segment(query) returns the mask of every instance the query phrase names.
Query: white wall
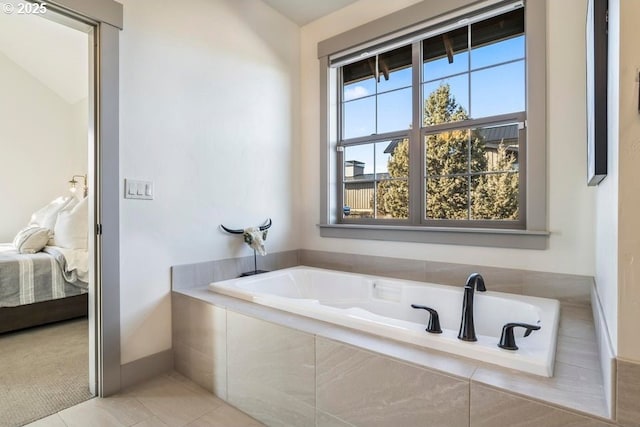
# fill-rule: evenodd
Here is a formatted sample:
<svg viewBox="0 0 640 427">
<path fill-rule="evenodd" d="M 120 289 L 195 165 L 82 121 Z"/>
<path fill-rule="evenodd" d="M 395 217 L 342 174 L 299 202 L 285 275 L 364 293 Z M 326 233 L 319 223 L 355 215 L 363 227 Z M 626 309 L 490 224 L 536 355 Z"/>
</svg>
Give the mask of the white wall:
<svg viewBox="0 0 640 427">
<path fill-rule="evenodd" d="M 154 201 L 121 200 L 121 362 L 126 363 L 171 347 L 170 266 L 252 254 L 239 239 L 222 233 L 218 228 L 221 223 L 236 228 L 258 224 L 270 216 L 273 220 L 266 247 L 272 252 L 299 248 L 295 233 L 294 184 L 298 177 L 295 160 L 299 121 L 299 28 L 259 0 L 191 0 L 174 3 L 145 0 L 125 0 L 124 5 L 124 28 L 120 38 L 120 118 L 121 178 L 152 180 L 156 186 Z"/>
<path fill-rule="evenodd" d="M 69 194 L 68 182 L 73 174 L 85 174 L 87 170 L 87 127 L 86 100 L 71 105 L 56 93 L 0 52 L 0 137 L 0 198 L 3 202 L 0 212 L 0 242 L 11 242 L 18 230 L 27 225 L 32 213 L 58 196 Z"/>
<path fill-rule="evenodd" d="M 596 244 L 596 269 L 595 280 L 600 301 L 603 309 L 611 343 L 615 352 L 618 344 L 618 238 L 619 234 L 618 225 L 618 163 L 619 123 L 620 39 L 620 0 L 609 0 L 609 24 L 608 97 L 608 155 L 607 176 L 596 189 L 596 220 L 595 224 Z"/>
<path fill-rule="evenodd" d="M 410 1 L 389 2 L 362 0 L 305 26 L 301 30 L 302 151 L 300 160 L 299 215 L 301 219 L 301 246 L 306 249 L 313 249 L 459 263 L 481 264 L 494 266 L 587 275 L 594 275 L 594 193 L 586 186 L 585 63 L 585 28 L 586 4 L 584 0 L 548 1 L 548 61 L 547 114 L 549 229 L 551 233 L 549 248 L 543 251 L 502 249 L 424 244 L 320 238 L 316 225 L 319 221 L 319 198 L 315 189 L 319 188 L 319 75 L 316 48 L 318 42 L 414 3 Z"/>
</svg>

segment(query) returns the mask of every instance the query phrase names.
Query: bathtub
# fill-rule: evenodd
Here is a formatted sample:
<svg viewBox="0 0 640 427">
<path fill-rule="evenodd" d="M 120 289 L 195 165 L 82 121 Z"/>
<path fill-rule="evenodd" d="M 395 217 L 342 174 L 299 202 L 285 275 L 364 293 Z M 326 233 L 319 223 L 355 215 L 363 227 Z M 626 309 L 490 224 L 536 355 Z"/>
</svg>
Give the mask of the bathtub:
<svg viewBox="0 0 640 427">
<path fill-rule="evenodd" d="M 459 287 L 348 273 L 301 266 L 256 275 L 212 283 L 208 287 L 212 291 L 263 305 L 385 337 L 533 374 L 549 377 L 553 376 L 560 303 L 556 300 L 489 291 L 492 283 L 486 282 L 487 292 L 476 292 L 474 299 L 474 317 L 477 342 L 460 341 L 457 337 L 462 311 L 463 289 Z M 523 337 L 524 331 L 521 327 L 514 330 L 519 349 L 514 352 L 497 347 L 503 325 L 511 322 L 527 323 L 542 326 L 527 337 Z M 428 319 L 427 311 L 410 308 L 411 304 L 426 305 L 438 310 L 443 334 L 432 334 L 425 331 Z"/>
</svg>

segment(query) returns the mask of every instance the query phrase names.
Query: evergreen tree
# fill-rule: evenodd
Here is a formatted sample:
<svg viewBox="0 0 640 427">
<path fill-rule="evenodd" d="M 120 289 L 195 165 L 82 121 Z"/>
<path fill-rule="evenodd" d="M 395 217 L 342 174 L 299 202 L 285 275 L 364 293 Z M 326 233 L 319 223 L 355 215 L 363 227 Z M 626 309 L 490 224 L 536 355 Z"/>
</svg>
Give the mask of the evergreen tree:
<svg viewBox="0 0 640 427">
<path fill-rule="evenodd" d="M 377 217 L 408 218 L 409 196 L 408 188 L 409 156 L 409 148 L 408 139 L 405 138 L 396 145 L 388 161 L 387 167 L 390 178 L 401 178 L 401 180 L 390 180 L 382 181 L 378 184 L 377 191 Z"/>
<path fill-rule="evenodd" d="M 498 149 L 497 159 L 492 165 L 488 165 L 484 141 L 477 131 L 455 130 L 428 135 L 425 141 L 427 178 L 426 191 L 426 218 L 434 219 L 518 219 L 518 174 L 514 172 L 476 176 L 469 180 L 468 172 L 482 172 L 513 171 L 516 158 L 501 144 Z M 388 161 L 388 170 L 390 178 L 397 180 L 381 181 L 377 188 L 377 217 L 407 218 L 409 201 L 408 185 L 409 159 L 409 140 L 405 139 L 397 144 Z M 424 105 L 424 125 L 428 126 L 454 122 L 468 119 L 468 115 L 451 94 L 449 84 L 443 84 L 430 94 Z M 469 206 L 471 210 L 471 218 L 469 218 Z"/>
<path fill-rule="evenodd" d="M 507 151 L 504 145 L 500 144 L 498 148 L 496 161 L 489 168 L 489 172 L 502 172 L 511 171 L 507 173 L 499 173 L 484 175 L 479 177 L 473 193 L 472 213 L 474 219 L 502 219 L 517 220 L 519 212 L 518 202 L 519 190 L 519 174 L 514 172 L 514 164 L 516 160 L 515 156 Z"/>
<path fill-rule="evenodd" d="M 456 130 L 427 135 L 426 140 L 426 154 L 427 172 L 426 199 L 427 203 L 426 216 L 430 219 L 468 219 L 469 189 L 469 182 L 468 177 L 451 175 L 468 173 L 470 166 L 472 171 L 486 170 L 486 158 L 484 154 L 484 142 L 474 133 L 467 130 Z M 424 113 L 424 125 L 428 126 L 465 120 L 469 117 L 463 107 L 459 105 L 451 94 L 449 84 L 442 84 L 425 100 Z"/>
</svg>

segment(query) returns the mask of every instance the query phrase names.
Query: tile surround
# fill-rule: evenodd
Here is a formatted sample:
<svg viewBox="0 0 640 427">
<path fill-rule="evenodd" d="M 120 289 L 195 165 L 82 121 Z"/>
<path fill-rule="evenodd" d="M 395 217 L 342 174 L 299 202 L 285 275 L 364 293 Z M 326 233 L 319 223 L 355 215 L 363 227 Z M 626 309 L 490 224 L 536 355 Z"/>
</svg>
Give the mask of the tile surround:
<svg viewBox="0 0 640 427">
<path fill-rule="evenodd" d="M 315 424 L 315 343 L 312 335 L 236 313 L 228 309 L 227 313 L 228 361 L 228 401 L 238 408 L 271 426 L 311 426 Z"/>
<path fill-rule="evenodd" d="M 171 268 L 171 275 L 172 289 L 189 289 L 207 285 L 212 282 L 238 277 L 244 272 L 251 271 L 254 269 L 254 261 L 253 256 L 245 256 L 247 257 L 234 258 L 173 266 Z M 263 257 L 258 255 L 258 269 L 267 270 L 275 270 L 294 266 L 298 265 L 298 250 L 288 251 L 268 254 Z"/>
<path fill-rule="evenodd" d="M 636 427 L 640 426 L 640 364 L 617 359 L 617 419 L 620 425 L 627 427 Z"/>
<path fill-rule="evenodd" d="M 383 427 L 392 425 L 405 426 L 468 426 L 469 383 L 375 354 L 329 340 L 317 338 L 316 347 L 317 409 L 354 425 L 373 427 Z"/>
<path fill-rule="evenodd" d="M 298 253 L 299 264 L 316 267 L 351 272 L 430 282 L 463 287 L 470 273 L 478 272 L 482 274 L 491 290 L 558 299 L 564 302 L 588 305 L 590 301 L 590 290 L 593 283 L 593 277 L 553 273 L 539 272 L 506 268 L 405 259 L 300 249 Z"/>
<path fill-rule="evenodd" d="M 517 394 L 542 401 L 551 401 L 558 405 L 571 409 L 607 418 L 608 413 L 605 402 L 601 375 L 599 371 L 556 362 L 553 377 L 547 378 L 526 374 L 513 375 L 513 372 L 488 365 L 477 369 L 471 378 L 473 382 L 489 385 L 513 394 Z"/>
<path fill-rule="evenodd" d="M 437 283 L 462 287 L 471 272 L 481 272 L 491 290 L 559 299 L 562 303 L 589 305 L 591 288 L 593 284 L 593 277 L 482 266 L 406 259 L 301 249 L 269 254 L 258 259 L 259 268 L 272 270 L 301 265 L 358 273 Z M 171 270 L 173 290 L 197 288 L 218 280 L 224 280 L 237 277 L 244 271 L 253 270 L 253 256 L 173 266 Z"/>
<path fill-rule="evenodd" d="M 203 304 L 186 296 L 174 294 L 172 298 L 172 337 L 175 369 L 207 390 L 212 392 L 221 398 L 226 399 L 227 380 L 226 317 L 226 310 L 220 308 L 213 305 Z"/>
<path fill-rule="evenodd" d="M 556 368 L 560 385 L 551 383 L 540 386 L 534 378 L 518 375 L 516 382 L 510 373 L 503 370 L 494 372 L 491 366 L 481 366 L 472 374 L 471 387 L 483 387 L 498 394 L 498 402 L 505 397 L 516 399 L 513 404 L 527 411 L 532 407 L 544 413 L 551 411 L 557 419 L 565 420 L 566 425 L 579 425 L 583 420 L 586 426 L 610 425 L 604 419 L 610 412 L 600 397 L 604 394 L 598 370 L 593 367 L 597 357 L 594 351 L 595 331 L 590 305 L 590 293 L 593 286 L 593 278 L 587 277 L 509 269 L 482 267 L 419 261 L 305 250 L 300 250 L 273 255 L 272 263 L 280 268 L 301 264 L 332 269 L 456 285 L 463 285 L 469 271 L 480 271 L 495 290 L 561 299 L 562 308 Z M 212 281 L 234 277 L 252 257 L 246 257 L 247 261 L 226 260 L 187 266 L 179 266 L 172 269 L 174 288 L 195 289 Z M 621 382 L 616 389 L 619 394 L 617 401 L 619 426 L 640 426 L 640 416 L 636 402 L 640 401 L 640 365 L 618 360 L 618 367 L 621 371 L 616 374 L 614 365 L 612 372 Z M 314 413 L 318 425 L 350 425 L 349 420 L 323 410 L 319 407 Z M 577 404 L 566 401 L 569 411 L 553 405 L 566 406 L 561 395 L 570 396 L 572 390 L 579 390 L 581 396 Z M 596 414 L 604 418 L 587 418 L 571 410 Z M 583 381 L 601 385 L 587 389 L 582 385 Z M 253 308 L 246 310 L 253 316 L 261 311 Z M 335 333 L 345 337 L 352 333 L 345 331 Z M 364 344 L 368 345 L 366 340 L 362 341 L 362 335 L 354 332 Z M 615 403 L 616 395 L 609 393 Z M 552 406 L 544 402 L 549 400 L 553 401 Z M 471 425 L 490 425 L 473 423 L 473 416 Z M 530 390 L 537 390 L 531 397 Z M 306 326 L 302 330 L 313 330 Z M 372 341 L 371 349 L 377 344 Z M 582 421 L 574 422 L 574 417 Z"/>
<path fill-rule="evenodd" d="M 498 391 L 491 388 L 471 383 L 470 427 L 554 427 L 611 427 L 615 425 L 601 421 L 584 417 L 523 398 L 517 397 L 510 394 Z"/>
<path fill-rule="evenodd" d="M 316 341 L 342 342 L 350 344 L 344 346 L 353 349 L 351 343 L 370 350 L 355 349 L 355 351 L 374 354 L 378 357 L 406 365 L 433 372 L 432 366 L 438 366 L 441 371 L 434 373 L 476 386 L 498 393 L 499 400 L 504 396 L 517 399 L 515 403 L 524 405 L 525 411 L 532 407 L 537 411 L 550 411 L 570 425 L 582 425 L 574 422 L 575 418 L 588 427 L 614 425 L 612 421 L 608 421 L 602 391 L 592 384 L 603 384 L 596 367 L 589 363 L 588 351 L 579 350 L 577 359 L 567 352 L 568 364 L 560 360 L 556 363 L 557 376 L 550 380 L 535 376 L 523 374 L 486 364 L 477 364 L 474 369 L 467 359 L 450 357 L 445 354 L 416 348 L 337 326 L 289 314 L 210 292 L 203 288 L 198 290 L 183 291 L 188 297 L 201 304 L 217 305 L 221 309 L 233 307 L 235 314 L 247 312 L 257 322 L 263 322 L 271 327 L 279 325 L 284 329 L 299 329 L 309 336 L 315 336 Z M 326 413 L 318 397 L 318 406 L 315 410 L 316 425 L 336 426 L 363 425 L 344 418 L 345 414 Z M 569 316 L 578 315 L 577 322 L 588 320 L 581 309 L 575 312 L 569 310 Z M 631 409 L 640 395 L 640 391 L 629 396 L 628 404 Z M 632 412 L 624 426 L 639 426 L 633 422 L 635 416 Z M 640 381 L 627 373 L 631 382 L 627 386 L 634 387 Z M 442 372 L 457 371 L 459 376 L 451 376 Z M 368 376 L 375 377 L 381 372 L 379 368 Z M 266 406 L 264 400 L 256 399 L 258 405 Z M 269 359 L 268 351 L 261 355 L 262 359 Z M 269 363 L 265 360 L 263 367 L 268 367 Z M 268 319 L 267 323 L 258 319 L 260 318 Z M 318 387 L 322 382 L 318 378 Z"/>
<path fill-rule="evenodd" d="M 333 416 L 318 410 L 316 410 L 316 427 L 356 427 L 352 424 L 348 423 Z"/>
</svg>

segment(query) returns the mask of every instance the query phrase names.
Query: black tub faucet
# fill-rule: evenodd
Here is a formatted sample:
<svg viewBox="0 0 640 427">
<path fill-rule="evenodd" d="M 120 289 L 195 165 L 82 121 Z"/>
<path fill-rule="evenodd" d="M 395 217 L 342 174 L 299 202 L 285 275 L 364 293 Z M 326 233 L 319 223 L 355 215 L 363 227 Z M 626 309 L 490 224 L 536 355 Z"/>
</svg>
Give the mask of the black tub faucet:
<svg viewBox="0 0 640 427">
<path fill-rule="evenodd" d="M 483 277 L 478 273 L 473 273 L 468 278 L 464 290 L 464 296 L 463 301 L 461 322 L 458 337 L 458 339 L 466 341 L 478 341 L 475 333 L 473 305 L 474 295 L 474 290 L 481 292 L 485 292 L 486 290 Z"/>
</svg>

